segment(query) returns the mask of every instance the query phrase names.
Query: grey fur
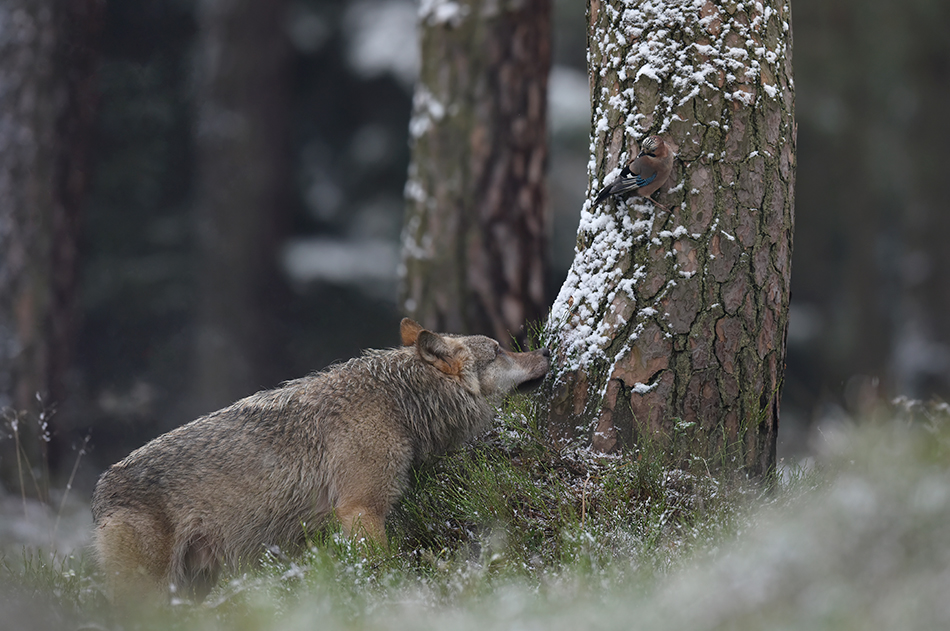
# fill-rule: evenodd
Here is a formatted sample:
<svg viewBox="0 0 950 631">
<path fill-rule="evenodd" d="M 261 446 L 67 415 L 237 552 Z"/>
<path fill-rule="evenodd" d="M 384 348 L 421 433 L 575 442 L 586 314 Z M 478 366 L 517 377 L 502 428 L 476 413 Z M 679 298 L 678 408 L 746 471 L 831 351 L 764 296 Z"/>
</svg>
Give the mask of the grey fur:
<svg viewBox="0 0 950 631">
<path fill-rule="evenodd" d="M 543 377 L 549 366 L 549 352 L 511 353 L 500 349 L 496 341 L 480 336 L 458 337 L 433 334 L 408 319 L 402 322 L 403 348 L 372 352 L 274 389 L 260 392 L 158 437 L 103 473 L 93 496 L 96 550 L 115 599 L 164 593 L 170 584 L 200 601 L 214 585 L 222 567 L 256 560 L 268 544 L 293 553 L 304 541 L 306 528 L 315 528 L 334 510 L 348 534 L 361 534 L 386 546 L 384 519 L 405 489 L 411 468 L 432 455 L 453 449 L 489 427 L 501 398 L 520 384 Z"/>
</svg>

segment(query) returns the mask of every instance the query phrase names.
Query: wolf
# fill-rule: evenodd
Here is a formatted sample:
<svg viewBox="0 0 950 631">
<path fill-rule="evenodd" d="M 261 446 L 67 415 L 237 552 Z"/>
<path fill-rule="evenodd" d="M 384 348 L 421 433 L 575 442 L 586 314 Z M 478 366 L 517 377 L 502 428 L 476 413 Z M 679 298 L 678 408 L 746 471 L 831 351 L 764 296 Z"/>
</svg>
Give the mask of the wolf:
<svg viewBox="0 0 950 631">
<path fill-rule="evenodd" d="M 293 553 L 305 543 L 306 530 L 315 528 L 332 513 L 339 518 L 345 535 L 366 538 L 386 548 L 385 518 L 406 489 L 411 469 L 433 455 L 454 449 L 489 427 L 500 403 L 508 392 L 541 380 L 550 368 L 550 351 L 508 352 L 490 337 L 435 334 L 408 318 L 400 323 L 402 348 L 367 351 L 360 357 L 248 397 L 154 439 L 105 471 L 97 482 L 92 501 L 95 549 L 112 600 L 139 599 L 144 593 L 166 598 L 170 590 L 200 602 L 215 585 L 223 568 L 257 560 L 268 545 Z"/>
</svg>

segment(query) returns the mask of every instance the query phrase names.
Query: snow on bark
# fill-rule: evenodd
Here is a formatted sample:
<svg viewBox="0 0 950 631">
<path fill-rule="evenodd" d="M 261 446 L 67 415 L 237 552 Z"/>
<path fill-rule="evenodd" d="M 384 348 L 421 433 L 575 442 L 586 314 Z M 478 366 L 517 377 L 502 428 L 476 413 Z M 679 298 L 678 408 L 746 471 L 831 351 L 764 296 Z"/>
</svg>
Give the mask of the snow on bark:
<svg viewBox="0 0 950 631">
<path fill-rule="evenodd" d="M 663 417 L 714 416 L 705 425 L 726 423 L 737 440 L 740 427 L 759 411 L 769 397 L 749 396 L 733 380 L 747 378 L 752 388 L 777 390 L 787 317 L 794 167 L 793 83 L 791 78 L 790 9 L 786 2 L 741 2 L 718 5 L 706 0 L 591 1 L 589 7 L 589 59 L 593 113 L 588 198 L 582 209 L 574 262 L 553 306 L 547 330 L 558 351 L 558 371 L 552 417 L 563 425 L 569 416 L 597 416 L 592 426 L 582 427 L 602 449 L 613 449 L 632 435 L 612 418 L 616 396 L 629 400 L 635 424 L 658 427 Z M 678 167 L 658 200 L 672 211 L 661 210 L 639 197 L 593 205 L 594 194 L 637 154 L 637 143 L 649 134 L 661 134 L 677 148 Z M 757 361 L 737 359 L 751 345 L 759 352 Z M 698 386 L 706 402 L 686 402 Z M 754 364 L 768 363 L 766 379 Z"/>
</svg>

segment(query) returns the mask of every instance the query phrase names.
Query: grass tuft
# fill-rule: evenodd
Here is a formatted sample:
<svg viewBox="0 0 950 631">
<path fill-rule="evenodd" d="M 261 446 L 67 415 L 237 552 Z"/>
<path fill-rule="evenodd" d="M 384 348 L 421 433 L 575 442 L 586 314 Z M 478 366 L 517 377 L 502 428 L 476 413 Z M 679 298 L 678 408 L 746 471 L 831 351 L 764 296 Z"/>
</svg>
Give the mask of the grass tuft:
<svg viewBox="0 0 950 631">
<path fill-rule="evenodd" d="M 817 467 L 783 467 L 767 489 L 732 477 L 710 474 L 704 463 L 685 460 L 680 468 L 664 467 L 665 455 L 646 445 L 624 458 L 551 445 L 539 428 L 530 398 L 515 398 L 507 406 L 498 427 L 474 445 L 424 465 L 387 524 L 391 550 L 344 537 L 334 521 L 311 533 L 307 552 L 291 559 L 276 549 L 265 551 L 261 563 L 226 577 L 203 605 L 183 603 L 128 619 L 117 619 L 101 598 L 101 577 L 83 555 L 60 557 L 35 552 L 0 562 L 0 605 L 5 621 L 18 628 L 157 629 L 362 629 L 609 628 L 631 625 L 649 629 L 874 628 L 928 629 L 950 627 L 945 595 L 950 589 L 950 530 L 950 413 L 937 406 L 905 405 L 883 420 L 828 436 Z"/>
</svg>

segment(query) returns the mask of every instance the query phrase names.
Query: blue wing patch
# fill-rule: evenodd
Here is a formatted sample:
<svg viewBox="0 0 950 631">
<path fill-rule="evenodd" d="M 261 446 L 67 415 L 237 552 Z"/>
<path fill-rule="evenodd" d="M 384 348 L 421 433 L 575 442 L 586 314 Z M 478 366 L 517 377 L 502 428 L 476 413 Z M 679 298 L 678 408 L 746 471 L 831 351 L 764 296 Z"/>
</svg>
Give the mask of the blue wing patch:
<svg viewBox="0 0 950 631">
<path fill-rule="evenodd" d="M 643 187 L 655 180 L 657 174 L 653 173 L 650 177 L 645 179 L 638 175 L 635 176 L 635 180 L 637 188 Z"/>
</svg>

